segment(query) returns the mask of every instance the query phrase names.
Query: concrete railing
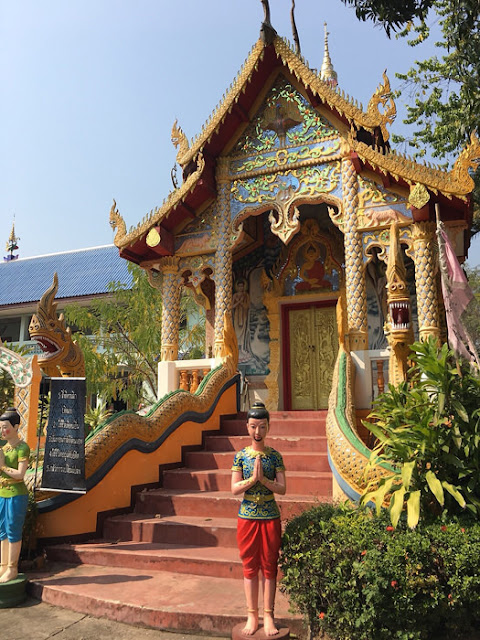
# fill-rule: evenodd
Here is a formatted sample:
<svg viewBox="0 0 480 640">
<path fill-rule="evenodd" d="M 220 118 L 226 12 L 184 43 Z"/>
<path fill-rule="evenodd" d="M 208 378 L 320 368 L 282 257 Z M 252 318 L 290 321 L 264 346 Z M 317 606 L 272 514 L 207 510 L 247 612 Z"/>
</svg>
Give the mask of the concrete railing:
<svg viewBox="0 0 480 640">
<path fill-rule="evenodd" d="M 208 359 L 183 360 L 171 361 L 162 361 L 158 363 L 158 398 L 161 398 L 167 394 L 178 389 L 182 389 L 194 393 L 202 380 L 208 373 L 220 363 L 213 357 Z"/>
</svg>

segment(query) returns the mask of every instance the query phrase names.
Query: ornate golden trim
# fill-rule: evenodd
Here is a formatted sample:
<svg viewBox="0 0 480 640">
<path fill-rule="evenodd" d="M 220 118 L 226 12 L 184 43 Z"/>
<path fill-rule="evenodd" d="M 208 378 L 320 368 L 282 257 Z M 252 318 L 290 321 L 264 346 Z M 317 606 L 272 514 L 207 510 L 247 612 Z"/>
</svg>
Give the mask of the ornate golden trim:
<svg viewBox="0 0 480 640">
<path fill-rule="evenodd" d="M 239 72 L 227 91 L 208 120 L 203 126 L 199 135 L 191 141 L 190 148 L 181 155 L 177 155 L 177 160 L 182 167 L 189 163 L 210 139 L 217 129 L 223 122 L 227 115 L 233 109 L 234 105 L 239 99 L 249 81 L 251 75 L 256 68 L 264 53 L 264 43 L 260 38 L 255 44 Z"/>
<path fill-rule="evenodd" d="M 456 196 L 464 200 L 473 189 L 474 183 L 468 172 L 468 167 L 473 164 L 474 149 L 470 148 L 467 154 L 465 149 L 461 162 L 456 162 L 454 168 L 448 173 L 440 169 L 419 164 L 412 159 L 392 151 L 385 153 L 376 150 L 362 142 L 355 140 L 353 136 L 349 136 L 349 141 L 353 149 L 363 161 L 378 169 L 385 175 L 389 172 L 396 180 L 400 177 L 412 186 L 420 182 L 435 193 L 439 192 L 448 197 Z"/>
<path fill-rule="evenodd" d="M 392 122 L 396 114 L 396 110 L 387 76 L 383 73 L 383 83 L 377 88 L 369 102 L 366 113 L 363 107 L 342 91 L 331 86 L 329 82 L 321 79 L 308 65 L 304 59 L 292 50 L 285 40 L 278 36 L 273 41 L 277 56 L 280 57 L 292 74 L 331 108 L 335 108 L 341 116 L 345 115 L 349 122 L 354 122 L 370 131 L 379 126 L 386 141 L 389 135 L 386 129 L 386 125 Z M 208 141 L 232 109 L 263 55 L 264 43 L 260 38 L 251 51 L 239 73 L 196 139 L 192 141 L 189 149 L 177 157 L 178 162 L 183 166 L 190 162 Z M 389 103 L 384 112 L 380 112 L 379 105 L 384 106 Z"/>
<path fill-rule="evenodd" d="M 197 167 L 195 171 L 190 174 L 182 185 L 176 190 L 171 192 L 163 203 L 162 206 L 153 210 L 134 228 L 127 232 L 125 223 L 116 206 L 115 200 L 110 212 L 110 223 L 113 229 L 118 229 L 114 239 L 114 243 L 118 248 L 122 248 L 132 244 L 151 229 L 151 227 L 158 224 L 163 218 L 167 217 L 171 210 L 177 205 L 182 202 L 198 181 L 202 174 L 205 167 L 205 161 L 200 153 L 197 159 Z"/>
<path fill-rule="evenodd" d="M 410 188 L 410 192 L 408 200 L 408 204 L 417 209 L 421 209 L 428 203 L 430 199 L 430 195 L 427 189 L 423 184 L 418 183 Z"/>
</svg>

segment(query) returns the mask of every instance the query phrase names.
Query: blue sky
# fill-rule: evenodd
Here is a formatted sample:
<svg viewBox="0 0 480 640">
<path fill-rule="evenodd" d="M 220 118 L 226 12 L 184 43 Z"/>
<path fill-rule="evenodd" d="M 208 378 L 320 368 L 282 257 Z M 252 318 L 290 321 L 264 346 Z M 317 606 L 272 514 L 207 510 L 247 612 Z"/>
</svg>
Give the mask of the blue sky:
<svg viewBox="0 0 480 640">
<path fill-rule="evenodd" d="M 171 189 L 170 171 L 175 161 L 175 151 L 169 139 L 172 124 L 176 117 L 188 137 L 195 136 L 235 76 L 258 37 L 263 11 L 258 0 L 41 0 L 0 0 L 0 77 L 3 90 L 0 105 L 0 169 L 3 183 L 0 192 L 0 240 L 3 250 L 15 214 L 15 228 L 20 240 L 20 255 L 25 257 L 110 243 L 114 238 L 107 219 L 113 197 L 128 226 L 135 224 L 163 200 Z M 296 0 L 296 17 L 303 53 L 313 67 L 320 67 L 323 56 L 323 22 L 328 22 L 331 55 L 342 89 L 366 105 L 386 69 L 394 87 L 399 86 L 394 73 L 406 71 L 415 59 L 431 55 L 434 46 L 428 42 L 422 49 L 408 47 L 404 40 L 388 39 L 380 28 L 357 21 L 354 11 L 337 0 Z M 270 0 L 272 22 L 279 34 L 291 39 L 290 0 Z M 480 263 L 480 243 L 475 242 L 469 261 L 473 265 Z M 400 114 L 392 130 L 405 132 L 398 101 Z"/>
</svg>

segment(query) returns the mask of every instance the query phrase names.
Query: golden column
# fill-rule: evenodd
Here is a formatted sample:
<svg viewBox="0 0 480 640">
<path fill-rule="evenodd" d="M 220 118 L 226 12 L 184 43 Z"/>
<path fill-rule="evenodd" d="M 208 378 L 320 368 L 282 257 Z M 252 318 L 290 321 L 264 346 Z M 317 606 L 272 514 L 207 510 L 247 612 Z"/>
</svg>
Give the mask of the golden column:
<svg viewBox="0 0 480 640">
<path fill-rule="evenodd" d="M 367 302 L 362 240 L 362 236 L 357 230 L 358 183 L 356 170 L 350 157 L 342 158 L 342 188 L 344 231 L 345 263 L 345 276 L 347 300 L 347 313 L 350 349 L 355 350 L 363 350 L 368 348 Z"/>
<path fill-rule="evenodd" d="M 180 298 L 181 284 L 178 269 L 179 258 L 173 256 L 163 258 L 158 262 L 162 272 L 162 306 L 161 361 L 173 361 L 177 359 L 178 355 L 179 330 L 180 316 Z"/>
<path fill-rule="evenodd" d="M 223 342 L 224 315 L 226 311 L 231 315 L 232 305 L 232 255 L 229 245 L 230 213 L 230 184 L 224 164 L 220 159 L 217 174 L 218 195 L 217 200 L 217 223 L 216 227 L 218 244 L 215 256 L 215 319 L 214 332 L 215 336 L 214 353 L 215 358 L 223 356 Z"/>
<path fill-rule="evenodd" d="M 440 334 L 437 291 L 436 245 L 435 230 L 435 222 L 419 222 L 412 225 L 412 238 L 414 250 L 415 272 L 419 336 L 421 341 L 425 340 L 431 335 L 439 338 Z"/>
</svg>

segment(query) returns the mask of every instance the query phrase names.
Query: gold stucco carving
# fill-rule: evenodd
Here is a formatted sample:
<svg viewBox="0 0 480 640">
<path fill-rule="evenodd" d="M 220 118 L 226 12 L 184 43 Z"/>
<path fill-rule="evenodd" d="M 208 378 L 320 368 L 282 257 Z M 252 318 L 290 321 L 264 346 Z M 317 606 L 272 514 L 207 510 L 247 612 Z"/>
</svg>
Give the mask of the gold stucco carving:
<svg viewBox="0 0 480 640">
<path fill-rule="evenodd" d="M 419 183 L 434 192 L 439 192 L 449 197 L 455 196 L 464 199 L 473 189 L 474 184 L 468 169 L 477 165 L 477 160 L 480 155 L 480 145 L 477 135 L 473 133 L 469 143 L 459 156 L 452 170 L 448 173 L 440 169 L 422 164 L 391 150 L 385 152 L 381 149 L 376 149 L 356 139 L 355 131 L 351 130 L 345 143 L 341 142 L 341 155 L 346 155 L 349 148 L 357 153 L 361 159 L 384 174 L 390 174 L 395 180 L 401 178 L 411 185 Z M 395 106 L 391 93 L 388 78 L 384 73 L 383 81 L 373 94 L 366 111 L 351 98 L 319 77 L 307 64 L 305 60 L 291 49 L 285 41 L 277 36 L 273 43 L 277 55 L 299 81 L 324 103 L 346 118 L 350 124 L 372 131 L 378 127 L 382 130 L 384 140 L 388 139 L 387 125 L 391 123 L 395 115 Z M 238 100 L 263 56 L 265 46 L 261 38 L 254 46 L 243 67 L 198 136 L 189 146 L 185 136 L 176 123 L 171 136 L 179 145 L 178 162 L 183 166 L 195 159 L 223 122 Z M 112 226 L 118 230 L 114 242 L 120 249 L 136 241 L 154 225 L 164 218 L 178 204 L 195 185 L 204 169 L 201 157 L 197 161 L 197 170 L 191 174 L 179 188 L 172 192 L 162 206 L 154 210 L 134 229 L 127 233 L 125 224 L 114 205 L 110 217 Z M 226 167 L 217 172 L 217 181 L 228 180 Z"/>
<path fill-rule="evenodd" d="M 146 243 L 149 247 L 153 247 L 158 246 L 161 240 L 161 237 L 159 232 L 157 228 L 153 227 L 148 233 L 146 237 Z"/>
<path fill-rule="evenodd" d="M 161 339 L 161 361 L 176 361 L 178 354 L 179 331 L 180 315 L 180 304 L 181 280 L 178 268 L 179 258 L 174 256 L 161 258 L 158 265 L 162 273 L 162 316 Z"/>
<path fill-rule="evenodd" d="M 357 434 L 354 397 L 355 373 L 355 367 L 350 353 L 340 346 L 332 381 L 326 425 L 326 430 L 329 452 L 335 470 L 346 484 L 360 495 L 370 482 L 379 482 L 381 478 L 391 475 L 390 471 L 382 467 L 369 465 L 370 453 L 367 449 L 361 449 L 352 445 L 340 424 L 337 414 L 337 408 L 339 404 L 339 396 L 342 391 L 341 387 L 340 362 L 342 358 L 346 356 L 346 379 L 342 381 L 345 386 L 346 400 L 339 405 L 345 408 L 346 419 L 348 423 L 348 428 L 352 434 Z"/>
<path fill-rule="evenodd" d="M 377 121 L 382 131 L 383 140 L 387 141 L 389 137 L 389 133 L 386 127 L 387 124 L 392 124 L 396 116 L 396 107 L 391 90 L 390 83 L 385 70 L 383 73 L 383 82 L 377 89 L 372 96 L 367 107 L 367 113 L 368 120 L 373 122 Z M 380 111 L 379 106 L 384 110 Z"/>
<path fill-rule="evenodd" d="M 117 230 L 116 237 L 122 238 L 127 235 L 127 231 L 125 222 L 121 215 L 119 214 L 115 199 L 114 199 L 109 215 L 109 219 L 110 225 L 113 230 Z"/>
<path fill-rule="evenodd" d="M 408 367 L 407 361 L 410 350 L 410 346 L 413 342 L 413 332 L 411 314 L 411 306 L 407 283 L 406 271 L 402 256 L 397 224 L 393 223 L 390 230 L 390 245 L 386 273 L 387 285 L 386 283 L 387 295 L 388 319 L 385 325 L 385 332 L 390 349 L 389 370 L 389 382 L 396 386 L 405 380 Z"/>
<path fill-rule="evenodd" d="M 178 148 L 176 159 L 179 164 L 183 164 L 181 162 L 182 157 L 189 151 L 189 145 L 188 140 L 186 136 L 181 128 L 178 124 L 178 120 L 175 121 L 172 127 L 171 136 L 171 140 L 175 148 Z"/>
<path fill-rule="evenodd" d="M 193 394 L 187 391 L 177 392 L 168 396 L 158 404 L 151 416 L 141 416 L 135 413 L 125 412 L 116 417 L 103 428 L 87 440 L 85 446 L 85 473 L 87 480 L 116 452 L 128 442 L 134 439 L 148 443 L 156 441 L 181 415 L 188 412 L 201 414 L 206 412 L 216 399 L 223 385 L 236 374 L 237 366 L 236 354 L 232 344 L 231 329 L 226 322 L 222 366 L 212 372 L 205 386 L 199 387 L 200 391 Z M 37 500 L 45 499 L 47 494 L 39 492 Z M 38 474 L 37 487 L 41 482 L 41 474 Z M 33 477 L 30 481 L 30 489 L 33 484 Z"/>
<path fill-rule="evenodd" d="M 412 225 L 412 232 L 413 256 L 415 268 L 415 278 L 417 301 L 417 307 L 419 334 L 421 341 L 431 336 L 438 338 L 440 334 L 437 286 L 438 262 L 438 252 L 435 233 L 436 225 L 432 222 L 420 222 Z"/>
<path fill-rule="evenodd" d="M 213 278 L 215 282 L 215 334 L 214 353 L 215 357 L 219 357 L 223 352 L 224 347 L 223 343 L 224 337 L 224 322 L 225 314 L 231 314 L 232 300 L 232 254 L 229 246 L 230 216 L 230 184 L 222 182 L 219 186 L 219 191 L 217 200 L 216 221 L 216 231 L 219 242 L 215 255 L 215 265 Z"/>
<path fill-rule="evenodd" d="M 41 369 L 50 377 L 60 376 L 65 377 L 85 377 L 85 364 L 83 352 L 77 344 L 72 340 L 71 329 L 66 325 L 63 314 L 57 315 L 57 304 L 53 301 L 58 290 L 58 277 L 55 271 L 52 284 L 45 292 L 38 303 L 36 312 L 32 316 L 29 328 L 30 337 L 40 345 L 44 353 L 38 360 Z"/>
<path fill-rule="evenodd" d="M 270 352 L 269 373 L 265 379 L 265 383 L 268 393 L 266 401 L 266 406 L 269 411 L 278 410 L 279 404 L 279 386 L 280 364 L 280 308 L 279 299 L 283 294 L 283 284 L 276 278 L 269 278 L 265 272 L 262 273 L 263 303 L 266 309 L 269 323 L 269 348 Z"/>
<path fill-rule="evenodd" d="M 480 163 L 480 141 L 477 132 L 473 131 L 470 137 L 470 140 L 459 155 L 449 175 L 451 175 L 462 187 L 462 192 L 469 193 L 474 189 L 475 184 L 469 172 L 470 167 L 475 170 Z"/>
<path fill-rule="evenodd" d="M 284 244 L 288 244 L 291 238 L 297 233 L 300 228 L 300 213 L 297 207 L 293 207 L 292 203 L 298 193 L 292 188 L 283 190 L 279 190 L 276 195 L 275 200 L 275 214 L 272 210 L 269 215 L 270 227 L 273 234 L 277 235 Z"/>
<path fill-rule="evenodd" d="M 381 128 L 385 140 L 388 139 L 387 124 L 391 123 L 396 113 L 395 105 L 391 93 L 388 79 L 384 73 L 382 83 L 373 94 L 366 111 L 355 101 L 338 88 L 332 87 L 330 83 L 321 79 L 309 66 L 307 62 L 291 48 L 285 40 L 277 36 L 273 43 L 277 55 L 289 69 L 292 74 L 325 103 L 352 122 L 367 129 L 372 130 L 377 127 Z M 193 141 L 189 150 L 178 158 L 178 162 L 183 166 L 190 161 L 205 145 L 232 109 L 263 55 L 264 47 L 262 40 L 258 40 L 236 78 L 224 96 L 197 138 Z M 379 106 L 385 107 L 383 111 L 379 111 Z"/>
<path fill-rule="evenodd" d="M 474 148 L 470 149 L 454 167 L 449 173 L 440 169 L 418 163 L 409 158 L 391 150 L 385 153 L 357 140 L 353 136 L 349 136 L 350 147 L 359 155 L 360 159 L 381 171 L 384 175 L 389 174 L 395 179 L 402 178 L 409 184 L 421 183 L 434 192 L 439 192 L 449 197 L 455 196 L 464 199 L 472 191 L 474 184 L 468 173 L 468 168 L 473 162 Z"/>
<path fill-rule="evenodd" d="M 356 350 L 362 350 L 368 348 L 367 304 L 363 252 L 362 235 L 358 232 L 356 224 L 358 201 L 358 181 L 356 172 L 351 159 L 345 158 L 342 162 L 342 191 L 344 218 L 343 222 L 345 253 L 345 274 L 347 294 L 347 311 L 350 341 L 351 349 Z"/>
<path fill-rule="evenodd" d="M 263 57 L 264 49 L 264 43 L 259 39 L 255 44 L 241 69 L 227 91 L 223 96 L 217 107 L 203 127 L 199 135 L 193 140 L 189 149 L 181 156 L 177 156 L 177 160 L 182 167 L 191 161 L 209 140 L 224 120 L 227 115 L 233 108 L 249 81 L 251 75 L 256 68 L 260 59 Z"/>
<path fill-rule="evenodd" d="M 430 199 L 430 195 L 427 189 L 423 184 L 418 183 L 410 187 L 410 192 L 408 200 L 409 205 L 417 209 L 421 209 L 428 203 Z"/>
</svg>

